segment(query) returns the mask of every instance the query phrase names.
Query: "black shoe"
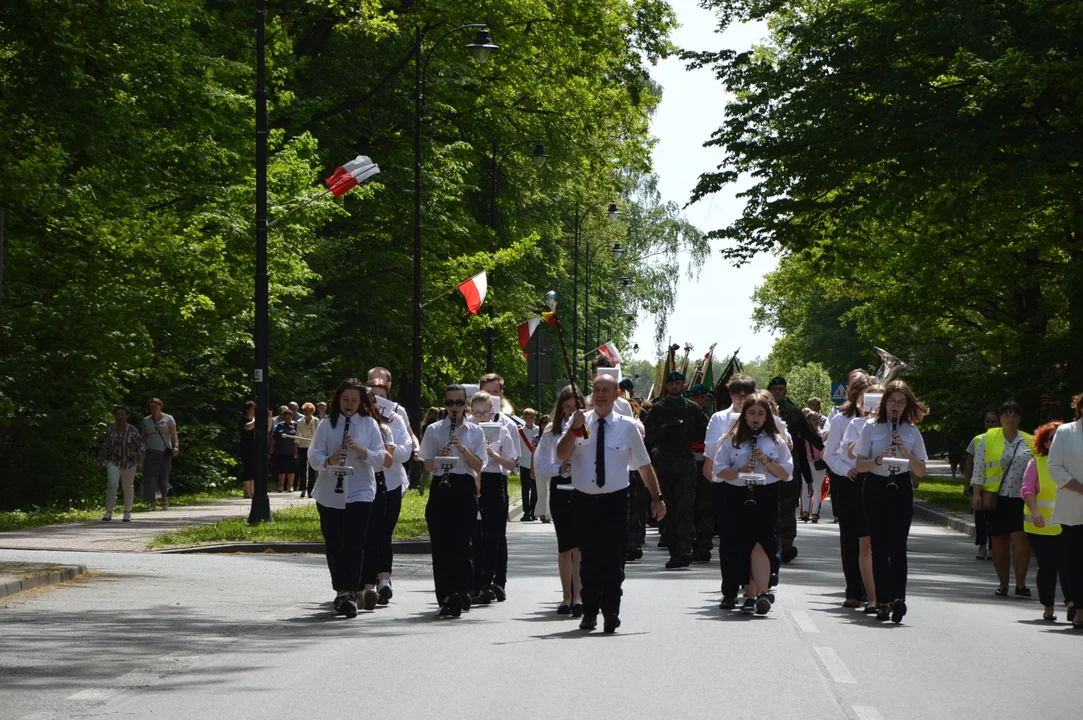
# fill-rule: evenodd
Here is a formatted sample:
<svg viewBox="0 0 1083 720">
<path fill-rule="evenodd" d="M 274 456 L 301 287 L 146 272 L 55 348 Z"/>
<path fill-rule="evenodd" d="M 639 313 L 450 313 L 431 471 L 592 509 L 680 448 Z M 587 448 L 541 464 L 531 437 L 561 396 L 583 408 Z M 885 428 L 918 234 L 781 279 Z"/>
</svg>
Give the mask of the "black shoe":
<svg viewBox="0 0 1083 720">
<path fill-rule="evenodd" d="M 531 515 L 524 513 L 524 515 L 520 518 L 520 522 L 529 522 L 534 520 L 534 519 Z"/>
<path fill-rule="evenodd" d="M 900 624 L 907 611 L 907 607 L 905 601 L 901 599 L 896 599 L 892 605 L 892 609 L 891 620 L 896 624 Z"/>
<path fill-rule="evenodd" d="M 1076 615 L 1076 605 L 1071 606 L 1067 607 L 1066 616 L 1068 622 L 1074 622 Z"/>
<path fill-rule="evenodd" d="M 755 601 L 754 607 L 756 615 L 766 615 L 772 607 L 772 601 L 766 593 L 761 593 Z"/>
<path fill-rule="evenodd" d="M 767 598 L 772 605 L 774 604 L 776 600 L 775 595 L 773 592 L 768 592 L 765 594 Z"/>
<path fill-rule="evenodd" d="M 736 596 L 724 596 L 719 606 L 719 609 L 726 610 L 730 610 L 735 609 L 736 605 Z"/>
<path fill-rule="evenodd" d="M 1048 622 L 1056 622 L 1057 618 L 1056 613 L 1043 613 L 1042 620 Z"/>
<path fill-rule="evenodd" d="M 490 590 L 494 598 L 498 602 L 504 602 L 506 599 L 506 593 L 504 587 L 500 585 L 495 584 L 490 586 L 489 590 Z"/>
<path fill-rule="evenodd" d="M 660 537 L 659 541 L 658 542 L 657 547 L 660 548 L 664 549 L 668 547 L 668 545 L 664 537 Z"/>
<path fill-rule="evenodd" d="M 492 592 L 488 589 L 482 589 L 482 590 L 474 594 L 472 598 L 472 604 L 481 606 L 484 605 L 490 605 L 493 600 Z"/>
<path fill-rule="evenodd" d="M 643 557 L 643 553 L 642 549 L 638 546 L 634 546 L 627 549 L 626 554 L 626 561 L 633 562 L 642 558 Z"/>
<path fill-rule="evenodd" d="M 875 614 L 879 612 L 878 608 L 875 606 L 870 604 L 866 604 L 863 611 L 864 614 Z"/>
<path fill-rule="evenodd" d="M 1030 598 L 1032 597 L 1032 593 L 1029 587 L 1024 586 L 1022 587 L 1016 587 L 1014 592 L 1016 596 L 1021 597 Z"/>
<path fill-rule="evenodd" d="M 791 546 L 782 550 L 780 558 L 782 563 L 787 563 L 787 564 L 797 557 L 798 551 L 796 547 Z"/>
<path fill-rule="evenodd" d="M 690 553 L 688 554 L 683 554 L 679 556 L 683 567 L 691 566 L 694 561 L 694 556 Z"/>
<path fill-rule="evenodd" d="M 567 604 L 561 604 L 558 608 L 556 612 L 560 615 L 570 615 L 572 611 L 571 606 Z"/>
<path fill-rule="evenodd" d="M 393 591 L 391 585 L 387 584 L 380 587 L 378 591 L 379 599 L 378 604 L 383 605 L 387 605 L 389 601 L 393 596 Z"/>
<path fill-rule="evenodd" d="M 1008 587 L 999 587 L 995 590 L 994 595 L 998 597 L 1006 597 L 1008 594 Z"/>
<path fill-rule="evenodd" d="M 779 583 L 779 574 L 776 572 L 772 572 L 769 577 L 769 588 L 777 586 Z"/>
<path fill-rule="evenodd" d="M 379 600 L 379 594 L 373 589 L 365 589 L 361 596 L 361 603 L 363 604 L 363 608 L 367 611 L 373 611 L 377 605 Z"/>
<path fill-rule="evenodd" d="M 342 602 L 345 596 L 337 596 L 333 602 L 333 608 L 336 614 L 339 615 L 343 614 L 343 607 Z"/>
<path fill-rule="evenodd" d="M 583 604 L 579 603 L 577 604 L 573 604 L 571 610 L 573 617 L 577 618 L 582 616 L 584 612 L 584 608 Z"/>
<path fill-rule="evenodd" d="M 695 553 L 694 558 L 694 562 L 710 562 L 712 558 L 712 554 L 710 550 L 700 550 Z"/>
<path fill-rule="evenodd" d="M 440 616 L 453 617 L 460 617 L 463 608 L 461 596 L 458 594 L 450 594 L 445 600 L 440 611 Z"/>
<path fill-rule="evenodd" d="M 876 618 L 877 621 L 886 621 L 890 619 L 891 611 L 891 606 L 887 604 L 884 604 L 877 607 Z"/>
<path fill-rule="evenodd" d="M 672 556 L 669 561 L 665 564 L 665 568 L 668 570 L 680 569 L 687 566 L 683 559 L 683 556 Z"/>
<path fill-rule="evenodd" d="M 461 610 L 463 612 L 469 612 L 472 606 L 472 598 L 470 594 L 465 592 L 458 594 Z"/>
<path fill-rule="evenodd" d="M 614 614 L 605 614 L 604 617 L 603 629 L 604 633 L 611 634 L 615 632 L 620 627 L 621 623 L 619 617 Z"/>
<path fill-rule="evenodd" d="M 341 614 L 348 618 L 355 618 L 358 613 L 358 607 L 352 595 L 347 594 L 342 597 L 341 608 L 342 606 Z"/>
<path fill-rule="evenodd" d="M 750 597 L 746 597 L 740 611 L 742 615 L 753 615 L 756 611 L 756 600 Z"/>
<path fill-rule="evenodd" d="M 596 629 L 597 625 L 597 615 L 590 615 L 588 616 L 584 616 L 580 623 L 579 628 L 580 630 L 591 631 Z"/>
</svg>

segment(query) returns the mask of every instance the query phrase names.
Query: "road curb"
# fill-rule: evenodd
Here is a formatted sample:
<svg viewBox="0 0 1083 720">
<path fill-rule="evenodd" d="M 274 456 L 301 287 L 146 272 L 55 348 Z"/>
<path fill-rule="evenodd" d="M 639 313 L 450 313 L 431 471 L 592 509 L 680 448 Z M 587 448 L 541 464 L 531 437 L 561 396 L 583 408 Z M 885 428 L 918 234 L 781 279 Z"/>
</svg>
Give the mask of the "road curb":
<svg viewBox="0 0 1083 720">
<path fill-rule="evenodd" d="M 913 515 L 915 518 L 946 527 L 971 537 L 976 537 L 976 529 L 973 516 L 956 513 L 942 509 L 925 501 L 914 499 Z"/>
<path fill-rule="evenodd" d="M 318 554 L 324 554 L 324 544 L 317 542 L 275 542 L 253 543 L 236 542 L 238 543 L 221 543 L 158 549 L 150 552 L 157 554 L 196 554 L 241 553 Z M 423 537 L 413 540 L 397 541 L 392 544 L 394 554 L 413 555 L 422 555 L 431 554 L 432 550 L 431 540 Z M 521 502 L 509 508 L 509 521 L 514 521 L 522 516 L 523 510 Z"/>
<path fill-rule="evenodd" d="M 27 574 L 7 579 L 0 578 L 0 598 L 4 598 L 29 589 L 53 584 L 57 584 L 70 581 L 87 571 L 86 565 L 65 565 L 63 566 L 55 566 L 37 571 L 31 570 Z"/>
</svg>

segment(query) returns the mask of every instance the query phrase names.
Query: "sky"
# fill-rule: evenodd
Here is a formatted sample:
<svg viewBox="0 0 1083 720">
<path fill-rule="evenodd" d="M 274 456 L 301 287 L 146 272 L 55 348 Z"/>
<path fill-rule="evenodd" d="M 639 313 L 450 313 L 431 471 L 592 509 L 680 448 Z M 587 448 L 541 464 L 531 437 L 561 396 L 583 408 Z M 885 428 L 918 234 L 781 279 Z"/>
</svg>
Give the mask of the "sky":
<svg viewBox="0 0 1083 720">
<path fill-rule="evenodd" d="M 667 337 L 678 344 L 692 343 L 692 357 L 701 356 L 715 342 L 717 357 L 727 356 L 741 347 L 741 357 L 748 360 L 767 356 L 775 339 L 770 332 L 752 330 L 753 292 L 765 273 L 777 267 L 777 258 L 764 254 L 738 270 L 718 254 L 721 242 L 716 240 L 697 280 L 688 278 L 682 265 L 675 310 L 668 322 Z M 687 71 L 679 58 L 670 58 L 651 68 L 652 77 L 664 87 L 663 97 L 652 123 L 652 133 L 658 141 L 652 156 L 662 198 L 683 207 L 688 201 L 701 173 L 711 171 L 724 159 L 721 149 L 701 147 L 723 122 L 727 95 L 709 69 Z M 671 38 L 680 48 L 692 50 L 747 49 L 764 39 L 767 31 L 764 23 L 733 27 L 719 36 L 714 14 L 698 7 L 697 0 L 670 0 L 681 25 Z M 740 216 L 744 203 L 735 196 L 741 187 L 734 185 L 683 210 L 686 218 L 704 232 L 723 227 Z M 638 358 L 655 358 L 655 319 L 646 317 L 637 327 L 630 342 L 640 345 L 639 353 L 621 347 L 622 354 Z"/>
</svg>

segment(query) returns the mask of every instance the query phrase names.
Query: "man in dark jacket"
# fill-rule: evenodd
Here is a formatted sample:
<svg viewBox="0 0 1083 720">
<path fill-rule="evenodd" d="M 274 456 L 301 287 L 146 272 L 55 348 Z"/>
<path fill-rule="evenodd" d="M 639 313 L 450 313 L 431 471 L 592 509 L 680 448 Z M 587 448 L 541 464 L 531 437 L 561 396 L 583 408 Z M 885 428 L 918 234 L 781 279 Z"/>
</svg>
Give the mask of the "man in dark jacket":
<svg viewBox="0 0 1083 720">
<path fill-rule="evenodd" d="M 780 484 L 779 519 L 780 558 L 783 563 L 788 563 L 796 557 L 798 552 L 794 544 L 797 531 L 796 512 L 806 476 L 811 480 L 811 471 L 808 467 L 808 453 L 806 447 L 809 443 L 818 450 L 823 450 L 823 441 L 804 416 L 800 408 L 787 397 L 788 390 L 786 379 L 780 375 L 770 381 L 768 388 L 778 407 L 778 413 L 785 423 L 793 442 L 794 474 L 792 481 Z"/>
</svg>

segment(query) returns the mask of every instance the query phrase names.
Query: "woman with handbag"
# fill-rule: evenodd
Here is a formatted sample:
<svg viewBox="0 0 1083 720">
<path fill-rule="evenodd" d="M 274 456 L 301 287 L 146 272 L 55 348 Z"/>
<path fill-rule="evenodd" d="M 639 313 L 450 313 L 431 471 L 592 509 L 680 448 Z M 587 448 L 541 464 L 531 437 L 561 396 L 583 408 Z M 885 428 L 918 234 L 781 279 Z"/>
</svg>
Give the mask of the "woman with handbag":
<svg viewBox="0 0 1083 720">
<path fill-rule="evenodd" d="M 145 450 L 143 477 L 141 492 L 142 499 L 150 503 L 150 510 L 155 510 L 156 499 L 160 494 L 163 510 L 169 510 L 168 495 L 170 487 L 171 462 L 179 453 L 179 445 L 176 422 L 171 415 L 163 413 L 163 402 L 158 398 L 152 398 L 147 405 L 148 415 L 142 420 L 140 432 L 144 440 Z"/>
<path fill-rule="evenodd" d="M 1015 595 L 1028 598 L 1033 595 L 1026 584 L 1030 555 L 1030 543 L 1024 528 L 1024 502 L 1021 496 L 1025 469 L 1033 456 L 1033 437 L 1019 430 L 1021 419 L 1021 406 L 1012 399 L 1001 404 L 998 413 L 1002 427 L 989 429 L 975 447 L 974 467 L 971 482 L 973 490 L 972 507 L 976 510 L 989 511 L 989 533 L 992 538 L 993 563 L 999 582 L 995 595 L 1001 597 L 1008 596 L 1009 565 L 1015 565 Z"/>
</svg>

